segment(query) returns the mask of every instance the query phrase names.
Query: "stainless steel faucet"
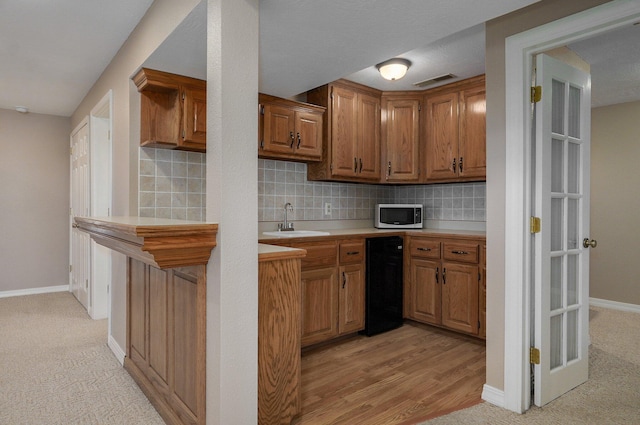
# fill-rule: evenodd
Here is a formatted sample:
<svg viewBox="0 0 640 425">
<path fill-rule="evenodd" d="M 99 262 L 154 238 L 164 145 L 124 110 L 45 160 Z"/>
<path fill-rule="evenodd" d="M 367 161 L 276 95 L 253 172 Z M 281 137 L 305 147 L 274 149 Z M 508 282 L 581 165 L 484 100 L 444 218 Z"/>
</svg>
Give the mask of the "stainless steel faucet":
<svg viewBox="0 0 640 425">
<path fill-rule="evenodd" d="M 291 203 L 287 202 L 284 206 L 284 218 L 283 222 L 278 224 L 278 230 L 281 231 L 292 231 L 294 230 L 293 223 L 288 221 L 288 212 L 293 212 L 293 207 Z"/>
</svg>

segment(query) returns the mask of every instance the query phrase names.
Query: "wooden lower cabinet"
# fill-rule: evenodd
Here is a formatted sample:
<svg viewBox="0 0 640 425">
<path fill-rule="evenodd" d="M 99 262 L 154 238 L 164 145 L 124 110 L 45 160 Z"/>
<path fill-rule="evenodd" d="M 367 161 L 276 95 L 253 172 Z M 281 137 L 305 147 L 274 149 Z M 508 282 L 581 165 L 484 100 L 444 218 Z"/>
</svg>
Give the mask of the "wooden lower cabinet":
<svg viewBox="0 0 640 425">
<path fill-rule="evenodd" d="M 337 279 L 335 267 L 325 268 L 303 271 L 301 275 L 302 291 L 302 346 L 306 346 L 333 338 L 338 335 L 338 318 L 339 300 Z"/>
<path fill-rule="evenodd" d="M 205 332 L 206 320 L 205 313 L 206 287 L 205 266 L 193 266 L 181 268 L 160 269 L 129 257 L 128 302 L 128 340 L 125 367 L 136 381 L 166 422 L 170 424 L 205 424 Z"/>
<path fill-rule="evenodd" d="M 483 281 L 478 264 L 478 247 L 481 241 L 439 239 L 410 236 L 404 245 L 410 247 L 407 254 L 409 269 L 404 285 L 408 295 L 405 299 L 405 317 L 421 322 L 439 326 L 473 335 L 480 336 L 481 325 L 480 318 L 484 313 L 479 292 Z"/>
<path fill-rule="evenodd" d="M 340 267 L 339 280 L 340 287 L 339 296 L 339 309 L 338 334 L 346 334 L 356 332 L 364 328 L 365 320 L 365 269 L 363 264 L 348 264 Z"/>
</svg>

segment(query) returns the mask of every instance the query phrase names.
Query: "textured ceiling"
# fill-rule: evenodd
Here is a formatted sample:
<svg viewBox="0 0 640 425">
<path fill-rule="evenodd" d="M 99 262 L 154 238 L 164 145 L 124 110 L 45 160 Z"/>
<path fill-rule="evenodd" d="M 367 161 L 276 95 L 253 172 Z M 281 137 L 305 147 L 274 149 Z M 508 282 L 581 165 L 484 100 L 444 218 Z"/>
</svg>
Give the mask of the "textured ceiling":
<svg viewBox="0 0 640 425">
<path fill-rule="evenodd" d="M 151 4 L 153 0 L 56 0 L 48 1 L 26 0 L 0 0 L 0 94 L 0 108 L 11 109 L 19 105 L 27 106 L 32 112 L 55 115 L 70 116 L 104 70 Z"/>
<path fill-rule="evenodd" d="M 535 2 L 531 0 L 485 0 L 481 2 L 421 0 L 260 0 L 260 91 L 288 98 L 338 78 L 345 78 L 384 90 L 413 90 L 416 82 L 447 73 L 463 78 L 484 73 L 484 21 Z M 108 0 L 0 1 L 0 108 L 10 109 L 25 104 L 32 112 L 70 116 L 150 5 L 153 0 Z M 593 106 L 640 100 L 640 33 L 640 24 L 568 46 L 592 65 Z M 206 78 L 206 1 L 203 1 L 146 62 L 145 66 L 200 78 Z M 375 64 L 396 56 L 408 58 L 413 62 L 406 77 L 396 82 L 384 81 L 376 71 Z"/>
</svg>

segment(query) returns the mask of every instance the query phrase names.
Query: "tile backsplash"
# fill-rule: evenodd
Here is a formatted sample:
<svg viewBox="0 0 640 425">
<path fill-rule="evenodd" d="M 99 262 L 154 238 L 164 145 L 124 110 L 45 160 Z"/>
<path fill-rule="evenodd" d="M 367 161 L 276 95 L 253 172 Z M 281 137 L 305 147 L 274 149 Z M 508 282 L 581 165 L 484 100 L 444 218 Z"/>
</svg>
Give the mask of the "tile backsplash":
<svg viewBox="0 0 640 425">
<path fill-rule="evenodd" d="M 486 221 L 485 214 L 486 185 L 484 182 L 472 183 L 395 186 L 306 181 L 307 164 L 264 159 L 259 159 L 258 166 L 258 221 L 282 221 L 284 213 L 284 204 L 290 202 L 295 210 L 288 216 L 293 220 L 373 219 L 375 203 L 416 203 L 425 205 L 425 219 L 432 220 Z M 324 214 L 325 203 L 331 203 L 331 212 L 328 216 Z"/>
<path fill-rule="evenodd" d="M 139 216 L 193 220 L 204 220 L 206 203 L 206 154 L 202 153 L 150 148 L 140 148 L 139 173 Z"/>
</svg>

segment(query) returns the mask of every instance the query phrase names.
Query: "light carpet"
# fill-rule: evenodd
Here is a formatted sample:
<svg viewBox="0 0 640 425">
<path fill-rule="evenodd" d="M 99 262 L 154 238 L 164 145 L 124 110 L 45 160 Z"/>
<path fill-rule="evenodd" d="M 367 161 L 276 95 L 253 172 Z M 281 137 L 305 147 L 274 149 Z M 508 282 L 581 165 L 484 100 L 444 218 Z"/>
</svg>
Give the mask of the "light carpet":
<svg viewBox="0 0 640 425">
<path fill-rule="evenodd" d="M 69 292 L 5 298 L 0 299 L 0 425 L 39 425 L 98 424 L 102 425 L 137 424 L 160 425 L 164 422 L 107 346 L 107 320 L 91 320 L 86 312 Z"/>
<path fill-rule="evenodd" d="M 640 424 L 640 314 L 593 307 L 590 310 L 590 328 L 591 344 L 589 352 L 589 380 L 571 391 L 541 408 L 533 407 L 524 414 L 520 415 L 492 405 L 488 403 L 482 403 L 467 409 L 458 411 L 423 423 L 428 425 L 471 424 L 513 425 L 524 424 L 531 425 L 564 424 Z"/>
</svg>

